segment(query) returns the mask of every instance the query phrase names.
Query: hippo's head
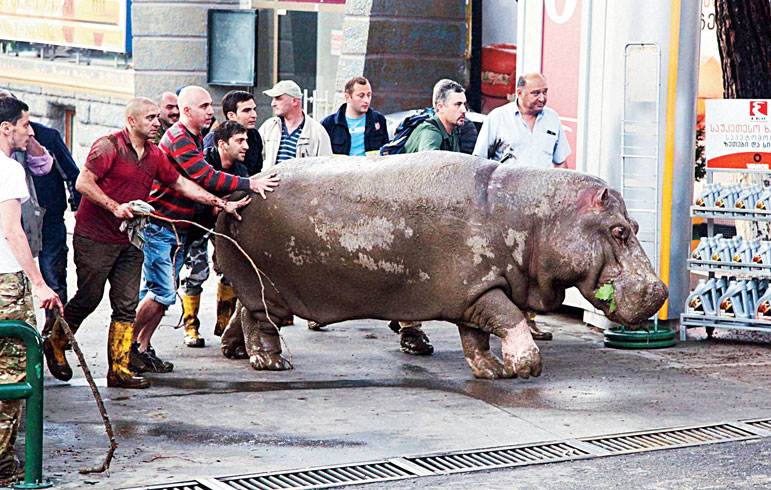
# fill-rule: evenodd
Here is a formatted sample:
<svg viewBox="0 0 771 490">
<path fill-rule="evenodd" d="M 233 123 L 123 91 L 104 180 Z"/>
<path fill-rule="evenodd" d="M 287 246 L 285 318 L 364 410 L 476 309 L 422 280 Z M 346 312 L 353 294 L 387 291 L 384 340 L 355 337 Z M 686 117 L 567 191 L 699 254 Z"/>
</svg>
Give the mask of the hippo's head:
<svg viewBox="0 0 771 490">
<path fill-rule="evenodd" d="M 582 294 L 592 305 L 601 310 L 610 320 L 632 328 L 638 325 L 658 311 L 668 296 L 668 288 L 658 277 L 637 238 L 638 223 L 628 216 L 624 201 L 619 193 L 604 187 L 592 187 L 579 191 L 579 201 L 574 223 L 566 234 L 565 247 L 571 255 L 570 264 L 576 285 Z"/>
</svg>

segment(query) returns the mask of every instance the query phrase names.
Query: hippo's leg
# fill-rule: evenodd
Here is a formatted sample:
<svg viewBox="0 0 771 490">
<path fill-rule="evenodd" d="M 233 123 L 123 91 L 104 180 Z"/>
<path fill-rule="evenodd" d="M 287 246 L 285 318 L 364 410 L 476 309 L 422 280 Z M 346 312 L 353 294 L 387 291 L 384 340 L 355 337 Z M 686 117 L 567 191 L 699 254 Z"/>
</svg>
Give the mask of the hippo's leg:
<svg viewBox="0 0 771 490">
<path fill-rule="evenodd" d="M 244 309 L 239 300 L 236 306 L 236 312 L 221 337 L 221 349 L 224 356 L 231 359 L 246 359 L 249 357 L 246 350 L 244 336 L 241 319 L 241 313 Z"/>
<path fill-rule="evenodd" d="M 500 289 L 494 289 L 484 294 L 464 312 L 464 323 L 475 325 L 482 331 L 499 336 L 502 340 L 502 348 L 504 363 L 504 377 L 511 377 L 515 375 L 525 378 L 541 375 L 541 357 L 538 349 L 531 335 L 527 320 L 523 314 Z"/>
<path fill-rule="evenodd" d="M 470 327 L 458 324 L 459 331 L 465 356 L 468 363 L 475 377 L 489 379 L 496 379 L 505 377 L 504 363 L 490 351 L 489 338 L 490 334 L 482 331 L 475 327 Z"/>
<path fill-rule="evenodd" d="M 257 319 L 253 313 L 243 308 L 241 315 L 241 319 L 247 353 L 252 367 L 257 370 L 268 370 L 279 371 L 293 369 L 290 361 L 282 356 L 281 341 L 278 330 L 275 326 L 265 319 Z M 280 325 L 280 321 L 275 324 Z"/>
</svg>

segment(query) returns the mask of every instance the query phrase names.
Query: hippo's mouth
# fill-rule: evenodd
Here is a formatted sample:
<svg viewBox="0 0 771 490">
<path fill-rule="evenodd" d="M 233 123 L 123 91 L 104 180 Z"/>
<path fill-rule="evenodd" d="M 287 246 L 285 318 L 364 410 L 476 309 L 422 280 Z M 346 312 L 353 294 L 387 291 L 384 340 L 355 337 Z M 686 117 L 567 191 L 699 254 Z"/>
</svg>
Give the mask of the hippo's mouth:
<svg viewBox="0 0 771 490">
<path fill-rule="evenodd" d="M 662 282 L 661 287 L 657 287 L 652 290 L 640 289 L 628 290 L 628 284 L 620 284 L 621 280 L 600 282 L 589 300 L 597 308 L 601 310 L 610 321 L 620 324 L 630 330 L 644 329 L 647 321 L 658 311 L 668 296 L 666 288 Z"/>
</svg>

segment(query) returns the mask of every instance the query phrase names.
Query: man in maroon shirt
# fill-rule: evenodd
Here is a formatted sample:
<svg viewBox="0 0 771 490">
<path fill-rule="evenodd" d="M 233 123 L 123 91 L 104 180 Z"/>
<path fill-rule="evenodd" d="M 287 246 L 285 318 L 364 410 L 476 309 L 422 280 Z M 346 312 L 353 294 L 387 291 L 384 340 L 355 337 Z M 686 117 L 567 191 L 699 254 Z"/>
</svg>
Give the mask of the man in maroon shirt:
<svg viewBox="0 0 771 490">
<path fill-rule="evenodd" d="M 160 360 L 150 345 L 151 338 L 169 306 L 173 305 L 176 299 L 177 282 L 184 259 L 182 248 L 177 245 L 177 235 L 183 244 L 187 227 L 183 222 L 176 225 L 177 234 L 164 223 L 151 223 L 146 230 L 145 236 L 147 240 L 143 269 L 144 282 L 141 290 L 132 350 L 132 364 L 137 364 L 134 359 L 140 360 L 149 372 L 170 372 L 174 364 Z M 265 199 L 265 191 L 272 191 L 279 181 L 275 174 L 269 176 L 244 178 L 216 170 L 203 159 L 203 137 L 200 132 L 211 124 L 213 113 L 212 100 L 208 92 L 200 86 L 191 86 L 184 87 L 179 95 L 180 120 L 167 130 L 160 142 L 159 146 L 182 176 L 190 179 L 209 191 L 223 195 L 239 190 L 251 190 L 259 193 Z M 195 205 L 189 198 L 161 181 L 156 181 L 151 192 L 150 201 L 158 214 L 170 219 L 192 220 L 195 212 Z"/>
<path fill-rule="evenodd" d="M 103 295 L 105 283 L 109 280 L 112 312 L 108 338 L 108 364 L 107 385 L 111 387 L 144 388 L 149 387 L 149 381 L 143 377 L 134 375 L 129 368 L 129 356 L 139 289 L 143 252 L 129 242 L 127 234 L 119 230 L 121 221 L 134 216 L 129 203 L 133 200 L 147 200 L 154 180 L 161 182 L 185 196 L 237 215 L 235 210 L 249 203 L 249 197 L 235 202 L 228 202 L 209 193 L 189 180 L 181 177 L 158 147 L 149 141 L 160 128 L 158 107 L 149 99 L 137 98 L 128 103 L 125 111 L 127 124 L 125 129 L 101 138 L 94 143 L 76 183 L 76 188 L 85 197 L 77 214 L 73 238 L 74 256 L 77 271 L 78 291 L 64 308 L 64 317 L 74 332 L 98 305 Z M 44 352 L 51 375 L 65 381 L 73 377 L 64 352 L 67 339 L 57 321 L 51 328 L 51 334 L 44 341 Z"/>
</svg>

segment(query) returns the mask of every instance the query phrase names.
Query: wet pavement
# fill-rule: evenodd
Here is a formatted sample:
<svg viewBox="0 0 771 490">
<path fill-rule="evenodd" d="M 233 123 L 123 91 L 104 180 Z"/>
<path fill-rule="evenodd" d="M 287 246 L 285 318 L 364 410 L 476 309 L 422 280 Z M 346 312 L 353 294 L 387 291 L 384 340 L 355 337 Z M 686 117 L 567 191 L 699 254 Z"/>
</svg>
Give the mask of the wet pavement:
<svg viewBox="0 0 771 490">
<path fill-rule="evenodd" d="M 45 474 L 57 480 L 60 488 L 81 488 L 86 481 L 101 489 L 330 464 L 352 463 L 399 456 L 552 440 L 768 416 L 771 367 L 768 345 L 734 341 L 688 341 L 673 349 L 631 352 L 603 348 L 601 334 L 580 322 L 574 311 L 541 318 L 555 334 L 555 341 L 540 343 L 545 369 L 540 378 L 487 381 L 474 379 L 464 360 L 455 326 L 430 321 L 425 328 L 437 350 L 432 357 L 412 357 L 399 352 L 397 338 L 382 321 L 354 321 L 329 327 L 320 333 L 306 330 L 303 320 L 283 331 L 296 367 L 290 372 L 256 372 L 246 362 L 223 359 L 208 327 L 203 329 L 210 344 L 199 350 L 182 346 L 182 331 L 164 325 L 153 342 L 159 355 L 176 363 L 173 373 L 152 376 L 153 388 L 143 391 L 101 388 L 119 443 L 109 479 L 103 475 L 80 476 L 75 470 L 101 462 L 108 440 L 89 390 L 78 370 L 71 384 L 46 378 Z M 104 386 L 106 328 L 105 312 L 87 321 L 79 337 L 99 384 Z M 213 307 L 202 313 L 203 325 L 213 325 Z M 163 324 L 175 324 L 180 308 L 173 308 Z"/>
<path fill-rule="evenodd" d="M 101 463 L 109 444 L 98 411 L 73 354 L 68 352 L 75 374 L 71 383 L 61 383 L 46 373 L 44 448 L 44 475 L 54 480 L 59 488 L 119 488 L 201 478 L 335 464 L 365 462 L 383 458 L 544 441 L 771 416 L 771 336 L 717 331 L 718 340 L 704 340 L 704 330 L 688 330 L 692 339 L 668 350 L 626 351 L 604 348 L 600 331 L 583 324 L 579 311 L 570 309 L 537 318 L 546 329 L 554 332 L 554 341 L 539 343 L 545 364 L 540 378 L 487 381 L 474 379 L 464 359 L 455 325 L 429 321 L 425 328 L 437 351 L 430 357 L 407 356 L 399 351 L 397 338 L 383 321 L 353 321 L 331 326 L 320 332 L 309 331 L 302 319 L 282 331 L 296 368 L 288 372 L 256 372 L 246 362 L 224 359 L 214 335 L 216 279 L 210 278 L 205 287 L 200 317 L 207 346 L 199 350 L 182 346 L 182 330 L 173 329 L 181 313 L 179 304 L 170 309 L 152 343 L 160 356 L 175 363 L 173 373 L 152 376 L 153 386 L 147 390 L 106 389 L 106 343 L 109 306 L 106 298 L 77 335 L 103 397 L 119 443 L 110 475 L 80 475 L 76 470 Z M 390 484 L 389 488 L 432 488 L 414 481 Z M 545 465 L 506 471 L 535 472 L 559 465 Z M 594 462 L 571 462 L 572 468 L 591 468 Z M 486 472 L 490 484 L 506 472 Z M 572 474 L 591 479 L 595 477 L 583 470 Z M 501 343 L 493 339 L 493 349 L 499 352 Z M 485 484 L 479 488 L 513 488 Z M 579 486 L 542 488 L 594 488 Z"/>
</svg>

